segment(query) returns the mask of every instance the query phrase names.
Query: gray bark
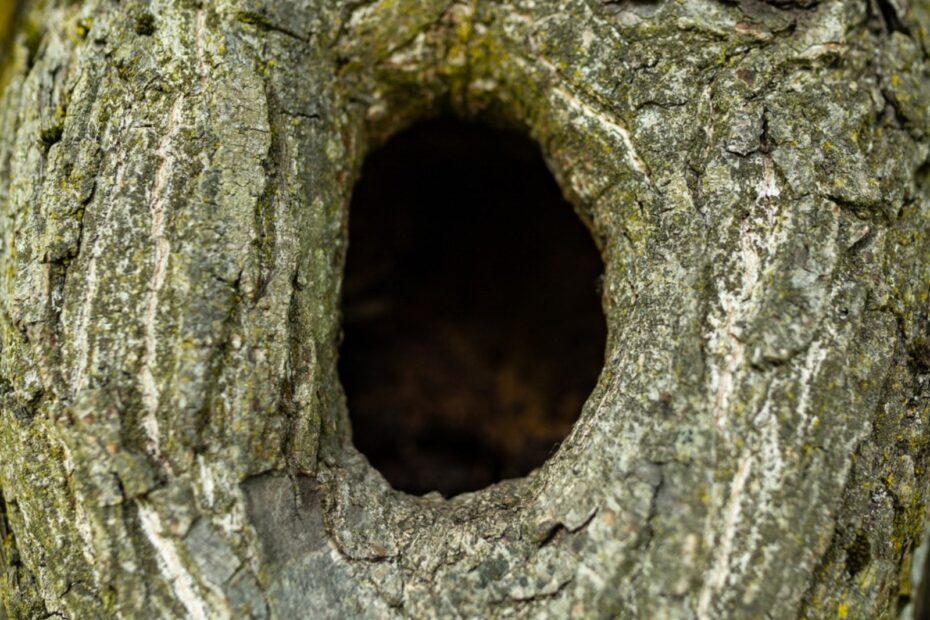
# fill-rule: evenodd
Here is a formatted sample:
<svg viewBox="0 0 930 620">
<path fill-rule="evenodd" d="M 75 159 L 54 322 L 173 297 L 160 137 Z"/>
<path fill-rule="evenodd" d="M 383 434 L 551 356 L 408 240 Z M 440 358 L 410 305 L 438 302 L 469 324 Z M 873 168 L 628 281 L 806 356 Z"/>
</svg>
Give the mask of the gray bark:
<svg viewBox="0 0 930 620">
<path fill-rule="evenodd" d="M 764 2 L 674 1 L 222 0 L 46 0 L 26 12 L 0 84 L 0 466 L 3 602 L 10 617 L 478 617 L 687 618 L 894 617 L 913 594 L 912 563 L 928 509 L 930 210 L 928 171 L 930 4 L 924 0 Z M 603 373 L 573 430 L 556 454 L 531 476 L 447 500 L 396 493 L 352 446 L 349 418 L 335 369 L 348 199 L 364 154 L 408 123 L 442 112 L 522 127 L 541 144 L 550 167 L 601 248 L 606 267 L 603 306 L 610 331 Z"/>
</svg>

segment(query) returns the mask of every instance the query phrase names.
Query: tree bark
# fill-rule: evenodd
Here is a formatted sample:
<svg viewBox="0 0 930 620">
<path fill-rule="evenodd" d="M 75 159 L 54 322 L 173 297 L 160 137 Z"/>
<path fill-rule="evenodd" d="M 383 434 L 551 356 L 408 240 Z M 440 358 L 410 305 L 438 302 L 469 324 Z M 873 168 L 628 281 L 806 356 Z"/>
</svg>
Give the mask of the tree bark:
<svg viewBox="0 0 930 620">
<path fill-rule="evenodd" d="M 44 0 L 24 11 L 0 86 L 0 466 L 3 604 L 11 617 L 279 617 L 877 618 L 909 613 L 928 503 L 930 395 L 930 197 L 928 191 L 930 5 L 924 0 L 655 1 L 243 0 Z M 521 127 L 539 142 L 557 179 L 597 241 L 605 262 L 603 306 L 610 330 L 600 383 L 561 448 L 533 475 L 447 500 L 394 492 L 355 449 L 337 370 L 340 289 L 350 193 L 365 153 L 405 125 L 441 113 Z"/>
</svg>

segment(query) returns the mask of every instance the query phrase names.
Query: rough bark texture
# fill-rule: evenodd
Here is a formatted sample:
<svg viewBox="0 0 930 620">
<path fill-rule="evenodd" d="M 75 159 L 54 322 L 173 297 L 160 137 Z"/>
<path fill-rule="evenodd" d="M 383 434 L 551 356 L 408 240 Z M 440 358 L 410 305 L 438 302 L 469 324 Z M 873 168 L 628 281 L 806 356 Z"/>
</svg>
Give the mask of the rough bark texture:
<svg viewBox="0 0 930 620">
<path fill-rule="evenodd" d="M 0 451 L 2 600 L 10 617 L 292 617 L 867 618 L 896 616 L 912 591 L 911 562 L 928 506 L 930 207 L 928 180 L 930 4 L 925 0 L 759 2 L 595 0 L 379 0 L 371 3 L 324 0 L 46 0 L 26 11 L 4 74 L 0 107 Z M 523 127 L 542 145 L 550 166 L 602 250 L 606 269 L 603 304 L 610 331 L 603 373 L 570 436 L 544 466 L 528 477 L 448 500 L 395 493 L 351 446 L 350 423 L 335 370 L 348 198 L 365 152 L 414 120 L 445 112 Z"/>
</svg>

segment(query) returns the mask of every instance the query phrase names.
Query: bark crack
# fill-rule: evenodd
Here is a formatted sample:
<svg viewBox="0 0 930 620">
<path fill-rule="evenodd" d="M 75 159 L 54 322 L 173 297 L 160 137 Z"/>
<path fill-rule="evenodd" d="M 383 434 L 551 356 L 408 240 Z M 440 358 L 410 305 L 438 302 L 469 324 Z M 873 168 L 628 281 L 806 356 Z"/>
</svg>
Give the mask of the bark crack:
<svg viewBox="0 0 930 620">
<path fill-rule="evenodd" d="M 142 369 L 140 375 L 144 403 L 146 410 L 139 423 L 149 439 L 147 449 L 153 457 L 159 458 L 161 452 L 158 414 L 160 394 L 160 389 L 155 379 L 154 371 L 157 364 L 157 345 L 158 341 L 157 320 L 159 297 L 166 280 L 171 250 L 171 244 L 166 232 L 166 221 L 172 189 L 170 185 L 176 158 L 172 151 L 173 144 L 181 130 L 181 116 L 184 109 L 185 98 L 182 94 L 175 99 L 170 110 L 165 134 L 156 148 L 156 152 L 162 161 L 156 172 L 150 196 L 151 237 L 154 242 L 154 253 L 152 273 L 148 288 L 143 319 L 144 333 L 144 348 Z"/>
</svg>

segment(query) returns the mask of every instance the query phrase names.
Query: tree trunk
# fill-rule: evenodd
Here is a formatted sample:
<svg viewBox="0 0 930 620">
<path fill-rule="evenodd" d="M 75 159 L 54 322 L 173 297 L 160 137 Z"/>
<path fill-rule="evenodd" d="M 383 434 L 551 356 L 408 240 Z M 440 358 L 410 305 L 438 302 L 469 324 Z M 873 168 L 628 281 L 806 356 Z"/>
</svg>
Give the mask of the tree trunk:
<svg viewBox="0 0 930 620">
<path fill-rule="evenodd" d="M 2 600 L 10 617 L 279 617 L 877 618 L 909 614 L 928 499 L 930 439 L 930 200 L 928 180 L 930 5 L 924 0 L 655 1 L 242 0 L 37 0 L 21 17 L 2 79 L 0 111 L 0 452 Z M 441 113 L 522 127 L 543 147 L 548 164 L 600 247 L 605 264 L 603 305 L 610 333 L 601 378 L 567 440 L 531 475 L 448 500 L 396 493 L 352 446 L 348 413 L 336 372 L 341 274 L 347 242 L 347 202 L 365 153 L 405 125 Z"/>
</svg>

